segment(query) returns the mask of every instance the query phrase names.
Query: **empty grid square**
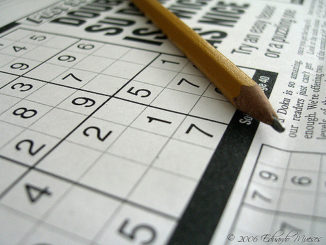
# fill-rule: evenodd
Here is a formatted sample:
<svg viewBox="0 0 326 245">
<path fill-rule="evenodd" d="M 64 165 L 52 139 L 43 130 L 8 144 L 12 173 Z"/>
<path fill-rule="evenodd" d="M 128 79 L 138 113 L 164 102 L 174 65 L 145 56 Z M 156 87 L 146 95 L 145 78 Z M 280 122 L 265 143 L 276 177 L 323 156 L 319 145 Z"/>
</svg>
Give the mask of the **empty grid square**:
<svg viewBox="0 0 326 245">
<path fill-rule="evenodd" d="M 319 184 L 318 188 L 319 192 L 324 194 L 325 196 L 326 192 L 326 173 L 321 173 L 319 177 Z"/>
<path fill-rule="evenodd" d="M 165 89 L 151 104 L 153 106 L 166 109 L 169 110 L 188 114 L 198 100 L 199 96 L 169 89 Z"/>
<path fill-rule="evenodd" d="M 239 230 L 247 232 L 261 235 L 264 234 L 269 234 L 273 224 L 274 216 L 271 214 L 267 213 L 263 213 L 261 212 L 246 206 L 242 206 L 241 210 L 237 219 L 236 229 Z M 255 229 L 252 228 L 254 227 Z M 234 233 L 237 234 L 239 233 Z"/>
<path fill-rule="evenodd" d="M 101 153 L 97 151 L 93 150 L 89 148 L 64 141 L 57 147 L 37 166 L 38 168 L 49 172 L 75 181 L 79 179 L 90 166 L 94 163 Z"/>
<path fill-rule="evenodd" d="M 30 31 L 20 29 L 9 33 L 2 38 L 9 40 L 18 41 L 24 38 L 28 35 L 31 35 L 32 32 Z"/>
<path fill-rule="evenodd" d="M 119 99 L 112 98 L 92 116 L 94 117 L 118 123 L 125 125 L 128 125 L 133 122 L 138 115 L 146 108 L 145 106 L 134 103 L 133 103 Z"/>
<path fill-rule="evenodd" d="M 132 201 L 143 205 L 147 207 L 152 208 L 179 218 L 192 193 L 196 185 L 196 182 L 185 178 L 181 178 L 170 173 L 160 171 L 155 169 L 151 169 L 142 180 L 130 197 Z"/>
<path fill-rule="evenodd" d="M 227 124 L 230 122 L 235 112 L 235 108 L 234 107 L 231 103 L 224 101 L 216 100 L 204 97 L 201 97 L 192 110 L 191 110 L 190 114 L 195 116 L 220 122 Z"/>
<path fill-rule="evenodd" d="M 326 213 L 325 209 L 326 203 L 326 196 L 324 195 L 319 195 L 317 198 L 316 202 L 317 206 L 316 204 L 316 209 L 314 211 L 314 215 L 315 215 L 319 217 L 326 218 Z"/>
<path fill-rule="evenodd" d="M 7 64 L 12 62 L 15 58 L 15 57 L 8 56 L 6 55 L 0 54 L 0 69 L 1 71 L 5 71 L 6 68 L 8 71 L 8 67 L 6 66 Z"/>
<path fill-rule="evenodd" d="M 32 234 L 27 235 L 29 236 L 23 240 L 21 244 L 59 244 L 80 245 L 86 245 L 90 242 L 79 237 L 75 236 L 72 235 L 67 232 L 64 232 L 59 229 L 54 229 L 54 227 L 43 223 L 43 224 L 39 225 L 32 233 Z"/>
<path fill-rule="evenodd" d="M 326 173 L 326 155 L 324 154 L 322 154 L 321 157 L 321 164 L 320 168 L 322 172 Z"/>
<path fill-rule="evenodd" d="M 27 77 L 29 77 L 45 81 L 51 81 L 58 76 L 68 69 L 68 68 L 60 66 L 52 65 L 53 64 L 44 63 L 37 67 L 38 68 L 31 71 L 27 74 Z"/>
<path fill-rule="evenodd" d="M 200 179 L 202 174 L 206 168 L 212 154 L 212 150 L 186 143 L 171 139 L 156 159 L 153 165 L 157 168 L 166 170 L 172 172 L 176 174 L 181 175 L 198 180 Z"/>
<path fill-rule="evenodd" d="M 314 208 L 315 202 L 312 200 L 316 199 L 314 197 L 314 193 L 297 191 L 288 190 L 284 190 L 283 193 L 282 198 L 281 198 L 278 210 L 284 212 L 296 214 L 301 214 L 308 215 L 310 216 L 314 214 Z"/>
<path fill-rule="evenodd" d="M 16 104 L 20 101 L 20 99 L 15 97 L 8 96 L 6 95 L 0 94 L 1 103 L 0 104 L 0 115 Z M 4 116 L 0 116 L 0 120 L 4 120 L 3 117 Z M 7 113 L 9 113 L 8 111 Z"/>
<path fill-rule="evenodd" d="M 18 78 L 18 76 L 9 74 L 3 73 L 0 72 L 0 90 L 1 88 L 0 93 L 2 93 L 2 89 L 1 87 L 4 86 L 17 78 Z"/>
<path fill-rule="evenodd" d="M 122 198 L 125 198 L 135 185 L 142 176 L 145 170 L 146 170 L 146 166 L 139 164 L 133 162 L 128 160 L 122 159 L 118 157 L 106 154 L 99 159 L 85 175 L 81 178 L 80 182 L 86 185 Z"/>
<path fill-rule="evenodd" d="M 122 78 L 105 75 L 100 74 L 93 79 L 87 84 L 82 88 L 88 91 L 91 91 L 107 95 L 112 95 L 114 94 L 126 84 L 128 80 Z"/>
<path fill-rule="evenodd" d="M 167 138 L 162 136 L 157 135 L 141 131 L 136 129 L 128 128 L 110 148 L 108 152 L 131 160 L 142 163 L 149 164 L 153 161 L 167 140 Z"/>
<path fill-rule="evenodd" d="M 134 80 L 142 82 L 147 83 L 158 86 L 165 87 L 167 86 L 176 75 L 177 73 L 172 71 L 159 69 L 154 67 L 150 67 L 150 66 L 146 68 L 138 75 L 136 77 Z"/>
<path fill-rule="evenodd" d="M 47 47 L 39 46 L 25 54 L 22 57 L 33 60 L 42 61 L 42 62 L 45 61 L 58 53 L 60 51 L 57 49 L 49 48 Z"/>
<path fill-rule="evenodd" d="M 18 126 L 13 125 L 2 121 L 0 121 L 0 130 L 1 134 L 0 141 L 0 148 L 7 143 L 17 135 L 21 132 L 22 132 L 23 128 Z"/>
<path fill-rule="evenodd" d="M 75 113 L 60 109 L 54 108 L 48 113 L 43 117 L 32 125 L 30 129 L 49 135 L 61 138 L 65 136 L 69 133 L 83 121 L 86 117 L 86 116 Z"/>
<path fill-rule="evenodd" d="M 102 71 L 102 73 L 109 75 L 127 79 L 131 79 L 132 78 L 143 69 L 144 65 L 137 64 L 123 61 L 117 61 L 113 63 L 108 67 L 108 68 Z"/>
<path fill-rule="evenodd" d="M 291 153 L 291 155 L 288 168 L 290 169 L 301 170 L 309 170 L 318 172 L 320 168 L 321 157 L 322 156 L 318 154 L 300 153 Z"/>
<path fill-rule="evenodd" d="M 96 234 L 106 221 L 113 214 L 120 203 L 119 202 L 107 197 L 88 190 L 77 187 L 74 187 L 54 208 L 47 218 L 44 218 L 46 222 L 53 225 L 84 238 L 92 240 Z"/>
<path fill-rule="evenodd" d="M 0 162 L 0 193 L 1 193 L 7 188 L 20 176 L 28 169 L 17 164 L 11 162 L 4 159 L 1 159 Z"/>
<path fill-rule="evenodd" d="M 9 241 L 13 244 L 17 244 L 27 233 L 36 223 L 37 221 L 30 218 L 25 217 L 22 215 L 11 209 L 7 208 L 2 205 L 0 205 L 0 224 L 2 231 L 2 233 L 0 237 L 0 243 L 3 244 L 8 244 L 8 240 Z"/>
<path fill-rule="evenodd" d="M 320 220 L 316 219 L 313 225 L 313 230 L 312 234 L 317 234 L 325 239 L 326 235 L 326 222 L 323 220 L 322 219 Z"/>
<path fill-rule="evenodd" d="M 47 105 L 52 106 L 54 107 L 60 103 L 73 93 L 75 92 L 75 89 L 67 88 L 63 86 L 59 86 L 51 84 L 46 84 L 33 93 L 27 97 L 25 98 L 28 100 Z"/>
<path fill-rule="evenodd" d="M 2 53 L 2 50 L 5 49 L 5 48 L 13 43 L 13 41 L 7 40 L 3 38 L 1 38 L 0 41 L 0 53 Z"/>
<path fill-rule="evenodd" d="M 260 164 L 264 164 L 275 167 L 283 168 L 287 168 L 290 157 L 290 153 L 288 152 L 279 150 L 274 148 L 268 147 L 263 147 L 259 157 L 259 162 Z"/>
<path fill-rule="evenodd" d="M 98 49 L 93 53 L 93 55 L 106 57 L 107 58 L 114 59 L 114 60 L 118 59 L 129 51 L 131 49 L 124 47 L 116 45 L 106 44 L 105 45 Z"/>
<path fill-rule="evenodd" d="M 152 61 L 158 54 L 155 52 L 146 51 L 142 50 L 134 49 L 132 49 L 130 50 L 119 59 L 121 60 L 131 62 L 139 64 L 146 65 Z"/>
<path fill-rule="evenodd" d="M 52 48 L 61 49 L 66 48 L 76 42 L 77 42 L 78 39 L 67 37 L 65 37 L 57 35 L 58 36 L 53 36 L 50 38 L 48 38 L 46 42 L 41 44 L 44 46 L 50 47 Z"/>
<path fill-rule="evenodd" d="M 98 72 L 98 73 L 102 71 L 106 68 L 110 66 L 115 60 L 107 58 L 96 56 L 88 56 L 76 64 L 74 67 L 75 68 L 83 70 L 86 70 L 94 72 Z"/>
</svg>

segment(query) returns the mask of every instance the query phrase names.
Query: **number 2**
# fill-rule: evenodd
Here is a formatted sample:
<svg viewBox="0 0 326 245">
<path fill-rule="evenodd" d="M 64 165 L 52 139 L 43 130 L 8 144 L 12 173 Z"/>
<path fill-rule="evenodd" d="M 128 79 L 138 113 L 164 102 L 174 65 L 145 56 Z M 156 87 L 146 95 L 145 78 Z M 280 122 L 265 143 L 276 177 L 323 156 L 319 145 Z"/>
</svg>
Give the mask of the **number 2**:
<svg viewBox="0 0 326 245">
<path fill-rule="evenodd" d="M 91 131 L 95 130 L 96 132 L 97 139 L 103 142 L 112 132 L 113 131 L 109 131 L 106 135 L 102 136 L 101 137 L 101 132 L 100 128 L 99 128 L 95 126 L 89 126 L 91 127 L 87 127 L 83 132 L 84 135 L 88 137 L 90 136 L 89 131 L 93 130 Z"/>
</svg>

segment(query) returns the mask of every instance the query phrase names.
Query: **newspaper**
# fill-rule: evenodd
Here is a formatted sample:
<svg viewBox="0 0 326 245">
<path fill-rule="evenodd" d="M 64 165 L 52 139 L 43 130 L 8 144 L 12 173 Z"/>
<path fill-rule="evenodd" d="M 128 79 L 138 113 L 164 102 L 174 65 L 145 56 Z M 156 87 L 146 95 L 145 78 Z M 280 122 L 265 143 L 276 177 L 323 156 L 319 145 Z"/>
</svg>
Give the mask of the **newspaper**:
<svg viewBox="0 0 326 245">
<path fill-rule="evenodd" d="M 247 1 L 243 0 L 160 0 L 163 4 L 256 81 L 267 95 L 286 131 L 280 135 L 271 128 L 234 109 L 224 98 L 163 34 L 127 0 L 67 0 L 17 3 L 1 2 L 0 82 L 0 145 L 0 223 L 4 230 L 0 234 L 1 244 L 239 244 L 325 244 L 326 234 L 326 95 L 325 83 L 326 3 L 322 0 Z"/>
</svg>

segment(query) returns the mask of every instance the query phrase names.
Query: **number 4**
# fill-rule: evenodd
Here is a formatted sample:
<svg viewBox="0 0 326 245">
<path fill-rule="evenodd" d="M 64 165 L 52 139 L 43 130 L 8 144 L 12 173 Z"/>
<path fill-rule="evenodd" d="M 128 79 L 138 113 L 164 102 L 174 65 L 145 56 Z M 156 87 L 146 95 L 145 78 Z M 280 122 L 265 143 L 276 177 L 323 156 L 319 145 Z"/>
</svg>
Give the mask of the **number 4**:
<svg viewBox="0 0 326 245">
<path fill-rule="evenodd" d="M 48 187 L 41 188 L 30 184 L 25 184 L 25 189 L 28 197 L 32 204 L 33 203 L 37 202 L 43 195 L 45 195 L 49 196 L 53 193 L 49 192 Z"/>
</svg>

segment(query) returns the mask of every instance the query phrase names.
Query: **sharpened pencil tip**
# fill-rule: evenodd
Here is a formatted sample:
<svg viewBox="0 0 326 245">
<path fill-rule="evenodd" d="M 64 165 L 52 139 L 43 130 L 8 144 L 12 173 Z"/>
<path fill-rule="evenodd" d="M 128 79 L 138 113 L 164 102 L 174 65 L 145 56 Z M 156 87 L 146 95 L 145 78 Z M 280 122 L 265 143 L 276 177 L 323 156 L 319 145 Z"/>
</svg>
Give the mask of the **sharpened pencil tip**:
<svg viewBox="0 0 326 245">
<path fill-rule="evenodd" d="M 273 121 L 271 125 L 277 132 L 281 132 L 280 133 L 285 131 L 285 129 L 278 119 L 277 117 L 273 117 Z"/>
</svg>

